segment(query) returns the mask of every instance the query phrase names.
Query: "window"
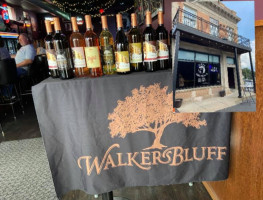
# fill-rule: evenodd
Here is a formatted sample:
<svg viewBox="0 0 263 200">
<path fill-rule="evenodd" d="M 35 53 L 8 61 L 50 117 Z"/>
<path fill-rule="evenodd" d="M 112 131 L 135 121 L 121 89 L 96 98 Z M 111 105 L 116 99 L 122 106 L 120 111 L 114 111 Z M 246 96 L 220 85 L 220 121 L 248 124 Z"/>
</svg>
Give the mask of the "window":
<svg viewBox="0 0 263 200">
<path fill-rule="evenodd" d="M 219 23 L 218 20 L 211 18 L 210 19 L 210 23 L 211 21 L 210 28 L 210 34 L 216 36 L 218 36 L 218 27 Z"/>
<path fill-rule="evenodd" d="M 179 61 L 178 64 L 177 84 L 177 88 L 183 89 L 184 88 L 193 88 L 194 86 L 194 79 L 195 81 L 194 74 L 194 69 L 195 63 L 193 62 L 185 62 Z"/>
<path fill-rule="evenodd" d="M 230 41 L 234 41 L 234 29 L 230 27 L 227 27 L 228 40 Z"/>
<path fill-rule="evenodd" d="M 234 65 L 235 63 L 235 62 L 234 58 L 228 57 L 227 58 L 227 64 Z"/>
<path fill-rule="evenodd" d="M 219 60 L 219 56 L 209 55 L 209 62 L 212 63 L 219 63 L 220 61 Z"/>
<path fill-rule="evenodd" d="M 201 87 L 213 85 L 220 85 L 221 83 L 220 61 L 220 57 L 216 55 L 212 55 L 204 53 L 190 51 L 186 50 L 181 50 L 180 48 L 178 56 L 178 65 L 177 84 L 177 88 L 180 89 L 199 87 Z"/>
<path fill-rule="evenodd" d="M 220 85 L 221 83 L 221 79 L 220 66 L 219 62 L 218 64 L 212 63 L 210 63 L 209 66 L 210 81 L 210 85 Z"/>
<path fill-rule="evenodd" d="M 193 61 L 195 60 L 195 53 L 190 51 L 188 51 L 180 50 L 178 55 L 178 59 L 180 60 Z"/>
<path fill-rule="evenodd" d="M 208 54 L 198 53 L 196 53 L 196 61 L 207 62 L 208 62 Z"/>
<path fill-rule="evenodd" d="M 209 78 L 208 63 L 196 63 L 195 80 L 195 85 L 198 86 L 205 86 L 209 85 Z"/>
<path fill-rule="evenodd" d="M 189 7 L 185 6 L 184 7 L 184 11 L 186 11 L 182 14 L 184 14 L 183 19 L 183 23 L 188 26 L 195 28 L 197 27 L 197 17 L 196 19 L 197 14 L 196 10 L 193 9 Z"/>
</svg>

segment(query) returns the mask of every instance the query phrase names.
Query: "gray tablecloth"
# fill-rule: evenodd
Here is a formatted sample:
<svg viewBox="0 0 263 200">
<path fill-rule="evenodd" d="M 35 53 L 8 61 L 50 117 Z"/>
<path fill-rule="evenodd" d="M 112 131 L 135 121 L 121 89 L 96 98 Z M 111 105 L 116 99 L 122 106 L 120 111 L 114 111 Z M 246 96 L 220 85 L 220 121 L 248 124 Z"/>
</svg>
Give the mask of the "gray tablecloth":
<svg viewBox="0 0 263 200">
<path fill-rule="evenodd" d="M 71 190 L 83 190 L 90 194 L 97 194 L 128 186 L 145 186 L 162 185 L 191 182 L 221 180 L 226 179 L 228 175 L 229 147 L 230 121 L 231 113 L 202 114 L 196 113 L 191 114 L 177 113 L 172 113 L 172 78 L 171 71 L 160 71 L 152 73 L 141 72 L 128 75 L 120 75 L 106 76 L 99 78 L 83 78 L 70 80 L 48 79 L 33 87 L 32 92 L 38 120 L 45 146 L 58 198 Z"/>
</svg>

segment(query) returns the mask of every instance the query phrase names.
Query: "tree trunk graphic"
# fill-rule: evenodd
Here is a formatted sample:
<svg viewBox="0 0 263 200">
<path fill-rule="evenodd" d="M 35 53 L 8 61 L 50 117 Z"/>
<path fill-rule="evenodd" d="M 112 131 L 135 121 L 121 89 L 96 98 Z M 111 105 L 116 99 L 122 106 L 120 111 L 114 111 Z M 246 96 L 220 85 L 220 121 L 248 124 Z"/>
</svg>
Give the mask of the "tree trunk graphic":
<svg viewBox="0 0 263 200">
<path fill-rule="evenodd" d="M 128 133 L 131 134 L 135 133 L 144 132 L 153 133 L 155 136 L 152 146 L 146 148 L 143 150 L 150 149 L 161 149 L 167 147 L 161 143 L 161 139 L 165 129 L 169 124 L 177 123 L 181 123 L 186 127 L 190 126 L 194 127 L 198 129 L 202 126 L 206 126 L 206 121 L 199 118 L 199 113 L 172 113 L 172 93 L 167 93 L 168 87 L 160 88 L 160 84 L 155 84 L 147 87 L 142 86 L 138 89 L 132 90 L 132 96 L 126 97 L 124 101 L 119 100 L 117 103 L 118 104 L 114 111 L 108 115 L 110 133 L 111 137 L 118 137 L 125 138 Z"/>
<path fill-rule="evenodd" d="M 161 149 L 167 147 L 167 146 L 161 144 L 161 138 L 164 132 L 164 130 L 166 126 L 163 126 L 159 128 L 155 134 L 155 138 L 153 143 L 152 146 L 149 147 L 144 149 L 144 150 L 153 149 Z"/>
</svg>

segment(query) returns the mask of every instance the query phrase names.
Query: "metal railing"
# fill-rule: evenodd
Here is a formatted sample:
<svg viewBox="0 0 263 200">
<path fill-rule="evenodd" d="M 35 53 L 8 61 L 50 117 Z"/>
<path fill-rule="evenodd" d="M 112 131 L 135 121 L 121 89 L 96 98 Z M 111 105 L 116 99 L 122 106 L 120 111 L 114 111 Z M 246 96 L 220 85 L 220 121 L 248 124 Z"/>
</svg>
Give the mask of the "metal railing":
<svg viewBox="0 0 263 200">
<path fill-rule="evenodd" d="M 173 20 L 173 34 L 175 31 L 176 27 L 178 23 L 191 27 L 198 30 L 202 32 L 213 36 L 225 40 L 250 48 L 250 40 L 233 32 L 233 29 L 228 28 L 228 29 L 224 28 L 220 23 L 219 25 L 206 20 L 180 8 L 179 8 Z"/>
</svg>

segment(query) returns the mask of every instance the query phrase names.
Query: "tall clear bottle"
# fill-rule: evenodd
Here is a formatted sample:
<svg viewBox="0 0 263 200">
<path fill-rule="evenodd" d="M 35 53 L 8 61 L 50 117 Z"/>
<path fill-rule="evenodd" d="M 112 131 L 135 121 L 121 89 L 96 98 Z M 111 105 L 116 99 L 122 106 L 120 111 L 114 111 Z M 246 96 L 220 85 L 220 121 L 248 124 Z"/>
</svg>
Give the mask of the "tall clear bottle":
<svg viewBox="0 0 263 200">
<path fill-rule="evenodd" d="M 102 60 L 103 68 L 103 73 L 106 75 L 116 74 L 116 69 L 114 57 L 114 40 L 112 35 L 108 29 L 107 18 L 107 16 L 101 16 L 102 27 L 102 31 L 100 35 L 100 44 Z"/>
<path fill-rule="evenodd" d="M 53 33 L 51 25 L 51 21 L 47 20 L 45 20 L 45 23 L 47 35 L 45 38 L 45 45 L 47 58 L 50 74 L 52 78 L 58 78 L 59 76 L 57 64 L 56 55 L 53 43 L 53 37 L 52 35 Z"/>
<path fill-rule="evenodd" d="M 156 29 L 157 39 L 157 44 L 158 60 L 159 68 L 162 69 L 168 69 L 169 67 L 169 54 L 168 37 L 168 33 L 165 27 L 164 26 L 163 12 L 159 10 L 158 15 L 158 28 Z"/>
<path fill-rule="evenodd" d="M 87 30 L 84 36 L 85 40 L 86 47 L 85 48 L 86 63 L 89 70 L 89 73 L 91 77 L 99 77 L 103 75 L 102 67 L 101 63 L 100 54 L 99 41 L 98 36 L 94 32 L 92 27 L 91 16 L 89 15 L 85 15 L 86 26 L 86 30 Z"/>
<path fill-rule="evenodd" d="M 89 75 L 89 71 L 86 64 L 84 48 L 85 46 L 85 41 L 84 37 L 80 32 L 79 34 L 79 29 L 77 24 L 77 20 L 76 17 L 71 17 L 72 27 L 73 31 L 70 37 L 70 44 L 72 52 L 74 65 L 75 69 L 75 76 L 78 77 L 86 77 Z"/>
<path fill-rule="evenodd" d="M 144 66 L 146 71 L 149 72 L 157 71 L 159 67 L 158 68 L 158 64 L 157 60 L 158 58 L 156 46 L 156 33 L 154 29 L 152 27 L 152 20 L 151 13 L 152 12 L 148 11 L 146 13 L 146 27 L 143 33 L 143 43 L 144 61 Z"/>
<path fill-rule="evenodd" d="M 131 16 L 131 23 L 132 27 L 129 33 L 128 37 L 129 45 L 130 61 L 131 71 L 143 71 L 142 48 L 142 37 L 140 31 L 137 26 L 137 18 L 135 13 L 132 13 Z"/>
<path fill-rule="evenodd" d="M 59 73 L 59 77 L 62 79 L 69 79 L 74 77 L 73 66 L 72 59 L 70 53 L 70 49 L 68 41 L 65 35 L 63 33 L 62 35 L 61 28 L 59 18 L 55 17 L 54 20 L 55 34 L 53 38 L 53 42 L 56 54 L 58 69 Z"/>
<path fill-rule="evenodd" d="M 130 67 L 129 56 L 128 47 L 129 49 L 128 41 L 123 29 L 122 16 L 121 14 L 117 14 L 116 16 L 117 22 L 117 31 L 115 43 L 115 61 L 116 69 L 118 74 L 126 74 L 130 73 Z"/>
</svg>

